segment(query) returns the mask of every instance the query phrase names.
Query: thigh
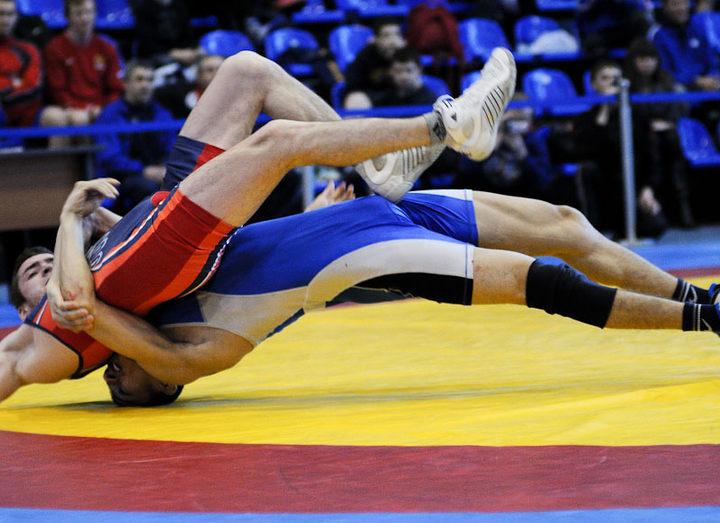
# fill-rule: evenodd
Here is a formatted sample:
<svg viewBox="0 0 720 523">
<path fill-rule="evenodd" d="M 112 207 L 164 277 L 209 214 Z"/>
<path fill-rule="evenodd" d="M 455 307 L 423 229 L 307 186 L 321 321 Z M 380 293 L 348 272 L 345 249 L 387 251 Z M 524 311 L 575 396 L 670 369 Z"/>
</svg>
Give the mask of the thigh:
<svg viewBox="0 0 720 523">
<path fill-rule="evenodd" d="M 201 142 L 211 143 L 223 149 L 228 149 L 250 135 L 257 118 L 262 108 L 262 96 L 254 88 L 254 79 L 246 77 L 257 70 L 250 62 L 254 60 L 252 53 L 242 53 L 227 58 L 217 71 L 211 83 L 205 90 L 183 125 L 180 134 Z"/>
<path fill-rule="evenodd" d="M 169 195 L 155 207 L 151 200 L 145 200 L 129 213 L 88 251 L 88 258 L 95 282 L 97 295 L 105 302 L 142 316 L 159 303 L 184 295 L 203 285 L 216 269 L 225 246 L 234 229 L 197 206 L 176 190 Z"/>
<path fill-rule="evenodd" d="M 566 206 L 558 206 L 540 200 L 502 195 L 492 193 L 476 191 L 473 196 L 478 235 L 478 246 L 492 249 L 503 249 L 515 251 L 534 256 L 557 254 L 578 248 L 580 243 L 594 231 L 585 218 L 576 210 Z"/>
</svg>

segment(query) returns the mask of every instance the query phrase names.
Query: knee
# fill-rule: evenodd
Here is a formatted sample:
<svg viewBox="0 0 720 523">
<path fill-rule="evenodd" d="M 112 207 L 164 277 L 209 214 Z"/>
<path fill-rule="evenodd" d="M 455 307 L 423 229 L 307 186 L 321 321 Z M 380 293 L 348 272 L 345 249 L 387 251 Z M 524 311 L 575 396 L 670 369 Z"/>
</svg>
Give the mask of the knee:
<svg viewBox="0 0 720 523">
<path fill-rule="evenodd" d="M 269 82 L 273 72 L 279 66 L 272 61 L 252 51 L 242 51 L 227 58 L 223 63 L 217 73 L 229 75 L 241 82 L 250 82 L 260 84 Z"/>
<path fill-rule="evenodd" d="M 255 149 L 261 149 L 265 150 L 276 159 L 285 158 L 291 161 L 294 153 L 299 147 L 295 144 L 301 133 L 302 122 L 298 122 L 287 120 L 277 119 L 269 122 L 257 131 L 252 134 L 245 140 L 242 143 Z"/>
<path fill-rule="evenodd" d="M 562 236 L 568 240 L 568 243 L 573 251 L 588 251 L 593 249 L 595 245 L 604 238 L 592 225 L 586 217 L 578 210 L 572 207 L 565 205 L 556 205 L 554 209 L 560 228 Z"/>
</svg>

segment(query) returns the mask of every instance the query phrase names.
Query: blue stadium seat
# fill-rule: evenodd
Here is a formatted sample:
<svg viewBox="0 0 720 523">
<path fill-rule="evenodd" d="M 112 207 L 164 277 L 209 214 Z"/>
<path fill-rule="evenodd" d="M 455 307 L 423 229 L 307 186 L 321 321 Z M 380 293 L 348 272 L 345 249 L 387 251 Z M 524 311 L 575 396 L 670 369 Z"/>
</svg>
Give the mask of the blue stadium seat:
<svg viewBox="0 0 720 523">
<path fill-rule="evenodd" d="M 713 11 L 698 12 L 692 16 L 690 24 L 691 28 L 691 31 L 696 31 L 706 36 L 708 44 L 717 51 L 720 52 L 720 13 Z"/>
<path fill-rule="evenodd" d="M 338 109 L 342 109 L 343 96 L 346 82 L 342 81 L 334 84 L 331 90 L 331 101 L 333 108 Z"/>
<path fill-rule="evenodd" d="M 461 79 L 461 83 L 460 86 L 462 92 L 468 87 L 477 79 L 481 76 L 481 71 L 477 70 L 478 71 L 472 71 L 464 75 Z"/>
<path fill-rule="evenodd" d="M 568 75 L 562 71 L 544 68 L 538 68 L 528 72 L 523 76 L 522 89 L 533 102 L 545 105 L 544 107 L 534 109 L 536 115 L 548 114 L 552 116 L 571 116 L 589 110 L 591 106 L 585 103 L 572 101 L 579 96 Z"/>
<path fill-rule="evenodd" d="M 67 24 L 64 14 L 64 5 L 63 0 L 16 0 L 16 4 L 19 12 L 25 15 L 33 15 L 40 16 L 48 27 L 52 29 L 64 28 Z"/>
<path fill-rule="evenodd" d="M 446 94 L 450 94 L 450 90 L 448 86 L 444 80 L 440 78 L 428 75 L 422 75 L 423 83 L 439 97 Z"/>
<path fill-rule="evenodd" d="M 709 132 L 700 121 L 690 118 L 679 118 L 677 125 L 677 130 L 682 151 L 684 156 L 691 166 L 696 167 L 720 166 L 720 154 L 715 145 Z"/>
<path fill-rule="evenodd" d="M 519 18 L 514 25 L 515 51 L 515 56 L 518 61 L 526 61 L 534 58 L 533 53 L 527 49 L 541 36 L 546 33 L 563 29 L 557 21 L 551 18 L 537 15 L 531 15 Z M 541 58 L 547 60 L 547 59 L 560 60 L 574 60 L 582 57 L 582 53 L 577 45 L 579 50 L 575 51 L 542 53 Z M 568 33 L 577 41 L 577 36 L 571 33 Z"/>
<path fill-rule="evenodd" d="M 345 20 L 345 13 L 340 10 L 327 10 L 322 0 L 307 0 L 304 7 L 299 11 L 292 14 L 292 19 L 295 24 L 342 24 Z"/>
<path fill-rule="evenodd" d="M 490 19 L 476 18 L 470 18 L 462 21 L 458 24 L 460 41 L 465 51 L 466 59 L 470 61 L 478 59 L 484 63 L 489 57 L 494 47 L 510 47 L 506 36 L 501 26 L 495 21 Z"/>
<path fill-rule="evenodd" d="M 337 8 L 349 13 L 356 13 L 362 18 L 368 18 L 388 16 L 395 17 L 404 17 L 408 15 L 410 8 L 408 5 L 392 5 L 386 0 L 336 0 L 335 3 Z"/>
<path fill-rule="evenodd" d="M 576 11 L 579 6 L 579 0 L 536 0 L 536 6 L 539 11 Z"/>
<path fill-rule="evenodd" d="M 270 32 L 265 39 L 265 55 L 272 60 L 278 62 L 286 60 L 281 60 L 283 53 L 292 49 L 302 49 L 312 51 L 319 50 L 319 45 L 313 34 L 305 30 L 288 27 L 284 27 Z M 291 62 L 284 64 L 285 69 L 292 75 L 298 77 L 304 77 L 311 76 L 314 72 L 314 68 L 310 63 Z"/>
<path fill-rule="evenodd" d="M 348 65 L 353 61 L 360 50 L 366 45 L 368 41 L 373 35 L 372 29 L 363 25 L 342 25 L 335 28 L 329 33 L 329 48 L 337 63 L 340 70 L 344 73 Z"/>
<path fill-rule="evenodd" d="M 591 84 L 591 70 L 586 70 L 583 74 L 582 81 L 583 79 L 583 84 L 584 94 L 589 95 L 593 95 L 597 94 L 593 88 Z"/>
<path fill-rule="evenodd" d="M 472 2 L 453 1 L 443 0 L 442 4 L 454 14 L 457 15 L 466 15 L 472 11 L 474 7 Z M 410 9 L 423 2 L 426 0 L 395 0 L 395 4 L 407 6 Z"/>
<path fill-rule="evenodd" d="M 132 29 L 135 25 L 134 15 L 130 6 L 126 0 L 97 0 L 97 9 L 96 28 L 100 30 L 115 30 Z"/>
<path fill-rule="evenodd" d="M 227 57 L 244 50 L 249 50 L 253 51 L 254 47 L 250 39 L 242 32 L 229 30 L 216 30 L 207 33 L 202 36 L 200 40 L 200 45 L 207 53 Z"/>
</svg>

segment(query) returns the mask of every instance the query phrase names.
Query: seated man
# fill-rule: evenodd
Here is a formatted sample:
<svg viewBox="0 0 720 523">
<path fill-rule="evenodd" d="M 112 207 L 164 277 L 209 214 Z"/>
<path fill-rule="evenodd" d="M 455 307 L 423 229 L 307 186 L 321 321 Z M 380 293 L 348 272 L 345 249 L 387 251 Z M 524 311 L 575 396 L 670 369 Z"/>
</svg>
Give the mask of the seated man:
<svg viewBox="0 0 720 523">
<path fill-rule="evenodd" d="M 160 131 L 143 133 L 111 133 L 98 135 L 95 142 L 103 148 L 97 154 L 97 175 L 103 177 L 111 177 L 121 180 L 120 194 L 114 206 L 115 212 L 123 215 L 143 199 L 158 191 L 165 175 L 165 166 L 175 137 L 173 131 Z M 153 99 L 153 70 L 148 62 L 132 61 L 127 64 L 123 74 L 123 97 L 105 106 L 97 118 L 96 123 L 109 125 L 142 122 L 172 122 L 170 112 Z"/>
<path fill-rule="evenodd" d="M 405 42 L 400 25 L 397 21 L 387 18 L 380 18 L 374 25 L 374 38 L 358 54 L 355 59 L 348 67 L 345 74 L 346 82 L 343 105 L 344 109 L 366 109 L 371 107 L 392 89 L 392 81 L 389 73 L 393 54 L 400 48 L 405 46 Z"/>
<path fill-rule="evenodd" d="M 87 288 L 75 282 L 61 286 L 64 298 L 77 297 L 82 289 L 95 287 L 98 297 L 119 308 L 142 316 L 159 304 L 191 292 L 205 284 L 217 268 L 222 254 L 236 229 L 248 219 L 288 169 L 307 164 L 350 165 L 402 149 L 398 156 L 412 160 L 400 162 L 406 167 L 397 173 L 389 172 L 371 182 L 381 191 L 387 181 L 393 190 L 406 185 L 408 173 L 417 167 L 417 147 L 446 144 L 478 159 L 488 155 L 494 145 L 498 121 L 515 88 L 515 66 L 511 53 L 498 48 L 484 70 L 483 81 L 472 85 L 457 101 L 445 96 L 436 102 L 434 112 L 418 117 L 403 119 L 359 119 L 317 122 L 337 118 L 329 106 L 275 66 L 251 53 L 241 53 L 227 60 L 183 126 L 169 163 L 164 184 L 173 191 L 154 195 L 127 214 L 88 253 L 93 280 Z M 74 337 L 54 324 L 43 302 L 29 318 L 45 330 L 22 328 L 4 340 L 6 361 L 2 368 L 0 397 L 6 397 L 24 383 L 56 381 L 91 370 L 106 361 L 100 357 L 87 367 L 78 369 L 77 357 L 70 356 L 61 338 L 85 356 L 97 350 L 99 344 L 81 333 Z M 229 94 L 238 91 L 238 76 L 233 72 L 247 61 L 263 65 L 244 81 L 264 84 L 240 90 L 245 98 L 227 106 Z M 275 120 L 248 137 L 251 127 L 261 110 L 272 117 L 287 116 L 311 122 Z M 58 232 L 60 239 L 80 225 L 72 221 Z M 104 197 L 115 192 L 114 186 L 104 186 Z M 61 240 L 56 248 L 60 255 L 65 248 Z M 392 195 L 399 199 L 405 191 Z M 192 176 L 186 176 L 199 164 Z"/>
</svg>

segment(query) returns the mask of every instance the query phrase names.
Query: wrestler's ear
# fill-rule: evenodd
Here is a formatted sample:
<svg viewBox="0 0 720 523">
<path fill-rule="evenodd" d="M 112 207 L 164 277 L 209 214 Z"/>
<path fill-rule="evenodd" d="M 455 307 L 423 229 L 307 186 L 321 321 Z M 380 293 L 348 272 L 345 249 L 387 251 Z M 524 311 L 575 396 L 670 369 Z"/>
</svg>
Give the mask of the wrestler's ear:
<svg viewBox="0 0 720 523">
<path fill-rule="evenodd" d="M 165 383 L 161 383 L 161 391 L 167 395 L 172 395 L 176 393 L 178 388 L 178 385 Z"/>
<path fill-rule="evenodd" d="M 20 317 L 22 321 L 24 321 L 28 314 L 31 312 L 32 308 L 28 303 L 24 303 L 19 307 L 17 308 L 18 314 Z"/>
</svg>

